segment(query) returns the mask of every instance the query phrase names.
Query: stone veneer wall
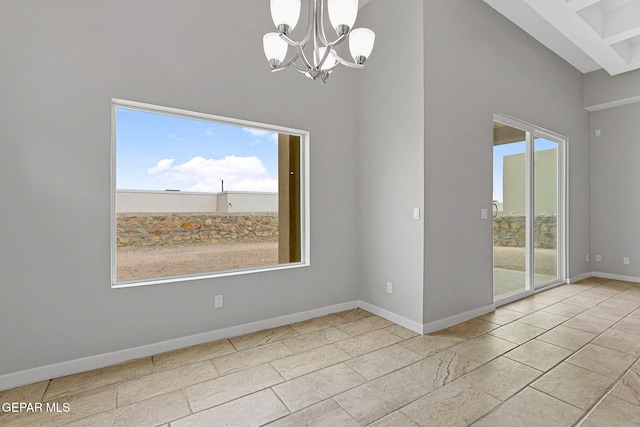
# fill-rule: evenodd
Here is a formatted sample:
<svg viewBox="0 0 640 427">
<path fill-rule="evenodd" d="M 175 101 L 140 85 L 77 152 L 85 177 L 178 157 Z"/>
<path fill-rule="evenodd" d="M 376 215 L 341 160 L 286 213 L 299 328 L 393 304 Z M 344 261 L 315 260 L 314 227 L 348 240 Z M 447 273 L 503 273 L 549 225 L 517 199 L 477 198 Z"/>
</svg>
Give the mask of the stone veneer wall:
<svg viewBox="0 0 640 427">
<path fill-rule="evenodd" d="M 493 225 L 494 231 L 494 246 L 519 247 L 525 247 L 526 233 L 526 218 L 523 216 L 502 216 L 502 214 L 494 219 Z M 539 215 L 535 217 L 534 226 L 534 236 L 535 248 L 544 249 L 555 249 L 557 246 L 557 217 L 550 215 Z"/>
<path fill-rule="evenodd" d="M 181 214 L 118 213 L 116 220 L 116 242 L 118 247 L 127 246 L 146 246 L 171 245 L 185 243 L 193 243 L 214 244 L 224 242 L 245 242 L 278 241 L 278 214 L 273 212 L 265 213 L 253 213 L 203 213 Z"/>
</svg>

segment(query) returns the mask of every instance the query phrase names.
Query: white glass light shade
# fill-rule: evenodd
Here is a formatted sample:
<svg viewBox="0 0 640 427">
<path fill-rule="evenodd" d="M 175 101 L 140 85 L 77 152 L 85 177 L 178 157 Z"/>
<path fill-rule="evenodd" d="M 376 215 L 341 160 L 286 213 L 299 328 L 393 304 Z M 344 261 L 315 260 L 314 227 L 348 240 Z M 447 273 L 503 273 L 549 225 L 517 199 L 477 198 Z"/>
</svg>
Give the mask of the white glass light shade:
<svg viewBox="0 0 640 427">
<path fill-rule="evenodd" d="M 352 30 L 349 36 L 349 46 L 351 54 L 356 63 L 362 63 L 371 55 L 375 40 L 375 33 L 371 30 L 367 28 L 359 28 Z"/>
<path fill-rule="evenodd" d="M 278 33 L 274 32 L 264 34 L 263 39 L 263 46 L 266 57 L 272 66 L 276 66 L 283 62 L 287 54 L 288 47 L 288 43 L 280 37 Z"/>
<path fill-rule="evenodd" d="M 297 24 L 300 16 L 301 4 L 300 0 L 270 0 L 271 15 L 275 26 L 278 27 L 283 24 L 288 26 L 292 31 Z"/>
<path fill-rule="evenodd" d="M 324 71 L 329 69 L 335 66 L 338 62 L 336 58 L 333 54 L 332 51 L 330 51 L 324 64 L 319 68 Z M 327 48 L 326 47 L 322 47 L 320 48 L 319 49 L 319 55 L 321 61 L 323 58 Z"/>
<path fill-rule="evenodd" d="M 342 26 L 348 27 L 349 29 L 353 27 L 357 16 L 358 8 L 358 0 L 328 0 L 327 4 L 329 17 L 332 25 L 335 30 Z M 338 34 L 341 34 L 341 31 L 337 30 Z"/>
</svg>

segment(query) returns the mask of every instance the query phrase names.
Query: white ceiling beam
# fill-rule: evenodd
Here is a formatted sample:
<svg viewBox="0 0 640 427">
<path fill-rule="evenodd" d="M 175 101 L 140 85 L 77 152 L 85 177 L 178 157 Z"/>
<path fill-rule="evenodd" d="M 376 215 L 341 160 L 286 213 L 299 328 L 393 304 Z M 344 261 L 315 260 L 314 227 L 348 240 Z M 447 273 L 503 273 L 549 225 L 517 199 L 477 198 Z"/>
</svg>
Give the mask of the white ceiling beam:
<svg viewBox="0 0 640 427">
<path fill-rule="evenodd" d="M 619 55 L 618 52 L 605 42 L 601 36 L 564 1 L 554 0 L 526 0 L 524 1 L 546 20 L 577 46 L 590 56 L 612 75 L 620 74 L 630 69 L 628 62 Z"/>
<path fill-rule="evenodd" d="M 566 0 L 566 3 L 570 6 L 572 10 L 576 12 L 586 8 L 595 4 L 601 1 L 602 0 Z"/>
<path fill-rule="evenodd" d="M 633 37 L 640 34 L 640 0 L 637 0 L 632 3 L 620 8 L 604 14 L 604 39 L 610 44 L 616 43 Z"/>
</svg>

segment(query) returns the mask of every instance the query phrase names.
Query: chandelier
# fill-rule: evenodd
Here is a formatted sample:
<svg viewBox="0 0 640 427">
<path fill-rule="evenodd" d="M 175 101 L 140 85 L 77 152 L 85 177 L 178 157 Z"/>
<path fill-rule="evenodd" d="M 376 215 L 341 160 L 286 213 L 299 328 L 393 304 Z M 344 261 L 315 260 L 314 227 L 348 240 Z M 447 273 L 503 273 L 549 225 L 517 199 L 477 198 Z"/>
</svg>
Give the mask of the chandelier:
<svg viewBox="0 0 640 427">
<path fill-rule="evenodd" d="M 267 33 L 263 38 L 264 52 L 273 72 L 292 66 L 301 73 L 314 80 L 320 80 L 325 83 L 332 71 L 340 64 L 353 68 L 361 69 L 372 51 L 375 39 L 374 32 L 366 28 L 353 29 L 358 10 L 358 0 L 309 0 L 309 18 L 306 34 L 301 41 L 295 41 L 290 36 L 300 17 L 301 0 L 270 0 L 271 15 L 278 32 Z M 349 49 L 354 62 L 347 61 L 339 56 L 334 47 L 349 39 Z M 338 37 L 330 42 L 325 34 L 324 17 L 325 1 L 330 22 Z M 285 62 L 289 46 L 295 49 L 293 56 Z"/>
</svg>

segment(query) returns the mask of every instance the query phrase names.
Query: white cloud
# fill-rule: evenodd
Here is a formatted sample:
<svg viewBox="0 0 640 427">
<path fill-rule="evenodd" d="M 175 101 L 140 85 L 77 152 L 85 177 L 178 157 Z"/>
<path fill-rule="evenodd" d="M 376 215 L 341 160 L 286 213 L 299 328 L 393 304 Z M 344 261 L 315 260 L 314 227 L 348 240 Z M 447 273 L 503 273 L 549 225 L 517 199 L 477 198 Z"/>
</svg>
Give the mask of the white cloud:
<svg viewBox="0 0 640 427">
<path fill-rule="evenodd" d="M 269 140 L 277 142 L 278 138 L 278 133 L 276 132 L 258 129 L 252 128 L 243 128 L 244 131 L 255 137 L 266 138 L 270 139 Z"/>
<path fill-rule="evenodd" d="M 163 159 L 158 162 L 156 166 L 153 167 L 148 169 L 147 172 L 150 174 L 156 174 L 163 171 L 170 169 L 175 159 Z"/>
<path fill-rule="evenodd" d="M 278 181 L 270 176 L 264 164 L 259 158 L 254 156 L 248 157 L 228 156 L 222 159 L 207 159 L 197 156 L 184 163 L 173 166 L 173 159 L 166 159 L 159 162 L 157 166 L 148 170 L 150 174 L 162 164 L 170 166 L 162 169 L 162 173 L 156 176 L 155 181 L 160 181 L 169 186 L 165 188 L 179 188 L 187 191 L 208 192 L 219 192 L 221 188 L 221 179 L 223 179 L 225 190 L 244 191 L 278 192 Z"/>
</svg>

